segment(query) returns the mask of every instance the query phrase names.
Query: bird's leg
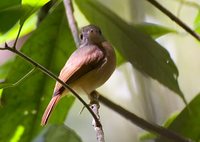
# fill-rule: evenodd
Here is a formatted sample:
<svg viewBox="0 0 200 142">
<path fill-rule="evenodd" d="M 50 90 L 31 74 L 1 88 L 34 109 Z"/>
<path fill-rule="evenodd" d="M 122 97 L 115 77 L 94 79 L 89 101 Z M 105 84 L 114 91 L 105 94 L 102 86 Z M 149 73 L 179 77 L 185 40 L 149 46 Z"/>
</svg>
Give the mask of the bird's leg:
<svg viewBox="0 0 200 142">
<path fill-rule="evenodd" d="M 100 107 L 98 99 L 99 97 L 99 93 L 95 91 L 92 91 L 88 96 L 88 97 L 90 101 L 90 103 L 88 104 L 92 110 L 93 108 L 94 107 L 92 106 L 97 105 L 98 110 Z M 85 108 L 85 106 L 83 106 L 79 114 L 81 114 Z"/>
</svg>

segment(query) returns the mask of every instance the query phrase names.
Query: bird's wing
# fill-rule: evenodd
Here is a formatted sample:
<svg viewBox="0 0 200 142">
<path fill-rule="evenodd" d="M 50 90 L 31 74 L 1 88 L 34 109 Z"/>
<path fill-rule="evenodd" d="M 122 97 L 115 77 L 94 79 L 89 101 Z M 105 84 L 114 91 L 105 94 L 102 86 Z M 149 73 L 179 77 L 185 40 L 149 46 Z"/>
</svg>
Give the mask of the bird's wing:
<svg viewBox="0 0 200 142">
<path fill-rule="evenodd" d="M 104 53 L 98 46 L 94 45 L 90 45 L 83 47 L 79 48 L 72 54 L 63 68 L 60 73 L 59 78 L 64 82 L 68 84 L 69 84 L 75 80 L 76 80 L 85 74 L 99 66 L 101 66 L 104 61 L 104 57 L 105 57 Z M 54 90 L 54 95 L 60 94 L 64 91 L 64 87 L 58 82 L 57 81 Z"/>
</svg>

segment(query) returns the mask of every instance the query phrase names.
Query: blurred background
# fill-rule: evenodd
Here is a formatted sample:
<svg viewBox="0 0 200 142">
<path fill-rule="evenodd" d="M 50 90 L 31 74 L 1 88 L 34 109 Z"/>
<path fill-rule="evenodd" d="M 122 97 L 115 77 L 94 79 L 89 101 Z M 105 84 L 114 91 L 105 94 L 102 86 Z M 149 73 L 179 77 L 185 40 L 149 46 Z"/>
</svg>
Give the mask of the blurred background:
<svg viewBox="0 0 200 142">
<path fill-rule="evenodd" d="M 145 0 L 99 0 L 99 2 L 106 6 L 128 23 L 132 25 L 145 22 L 152 23 L 156 23 L 174 30 L 178 32 L 174 33 L 170 33 L 156 39 L 161 45 L 167 49 L 175 63 L 179 71 L 179 75 L 178 80 L 180 87 L 184 94 L 188 102 L 197 94 L 200 92 L 200 47 L 199 43 L 192 36 L 187 34 L 185 31 Z M 128 62 L 119 66 L 115 71 L 111 78 L 101 87 L 97 90 L 102 94 L 111 100 L 150 122 L 153 122 L 161 125 L 172 115 L 182 110 L 184 106 L 183 102 L 180 97 L 158 82 L 139 72 Z M 140 137 L 145 131 L 134 125 L 111 110 L 101 104 L 100 112 L 106 141 L 111 142 L 140 142 Z M 92 142 L 96 139 L 94 130 L 90 124 L 92 119 L 90 114 L 85 109 L 80 115 L 79 113 L 82 108 L 82 104 L 76 100 L 65 122 L 66 125 L 75 130 L 84 142 Z M 160 3 L 183 21 L 194 30 L 194 21 L 200 9 L 200 0 L 159 0 Z M 88 24 L 88 22 L 81 13 L 75 3 L 74 5 L 76 18 L 78 22 L 78 26 L 81 27 Z M 7 51 L 0 51 L 0 64 L 3 64 L 12 54 Z M 31 22 L 32 24 L 31 28 L 35 28 L 36 19 L 33 18 Z M 0 44 L 3 45 L 6 40 L 5 38 L 0 36 Z M 26 38 L 20 39 L 18 46 L 20 47 Z"/>
</svg>

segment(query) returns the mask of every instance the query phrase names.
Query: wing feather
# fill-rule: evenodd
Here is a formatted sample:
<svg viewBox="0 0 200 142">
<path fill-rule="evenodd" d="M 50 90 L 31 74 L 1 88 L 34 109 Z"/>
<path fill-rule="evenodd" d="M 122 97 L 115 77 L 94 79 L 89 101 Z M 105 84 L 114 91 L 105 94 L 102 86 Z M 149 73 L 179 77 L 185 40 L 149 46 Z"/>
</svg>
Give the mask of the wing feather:
<svg viewBox="0 0 200 142">
<path fill-rule="evenodd" d="M 59 77 L 61 80 L 68 84 L 69 84 L 75 80 L 76 80 L 88 72 L 94 69 L 102 64 L 105 56 L 104 53 L 98 46 L 94 45 L 87 45 L 89 46 L 79 48 L 72 54 L 61 71 Z M 62 93 L 64 90 L 63 86 L 58 82 L 57 81 L 54 90 L 54 95 L 56 95 Z"/>
</svg>

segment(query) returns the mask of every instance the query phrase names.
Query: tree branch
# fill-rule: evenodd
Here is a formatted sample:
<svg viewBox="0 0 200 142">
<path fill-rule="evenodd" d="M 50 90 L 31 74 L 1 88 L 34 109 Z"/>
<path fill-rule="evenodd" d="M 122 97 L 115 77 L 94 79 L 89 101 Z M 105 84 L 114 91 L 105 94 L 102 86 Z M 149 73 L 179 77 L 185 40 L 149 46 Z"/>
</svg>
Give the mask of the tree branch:
<svg viewBox="0 0 200 142">
<path fill-rule="evenodd" d="M 187 139 L 180 135 L 170 130 L 160 126 L 159 125 L 150 123 L 139 117 L 133 113 L 126 110 L 120 106 L 112 102 L 106 98 L 101 95 L 99 97 L 100 102 L 107 106 L 109 108 L 116 112 L 125 118 L 129 120 L 133 123 L 142 128 L 146 130 L 160 135 L 164 137 L 174 141 L 177 142 L 191 142 L 191 140 L 189 139 Z"/>
<path fill-rule="evenodd" d="M 178 18 L 174 15 L 168 10 L 161 5 L 155 0 L 146 0 L 153 5 L 166 15 L 173 21 L 176 23 L 191 35 L 199 41 L 200 41 L 200 36 L 193 30 L 184 23 Z"/>
<path fill-rule="evenodd" d="M 100 109 L 99 100 L 99 93 L 97 91 L 93 91 L 90 95 L 91 98 L 92 96 L 92 99 L 90 103 L 90 107 L 96 115 L 100 122 L 99 107 Z M 96 137 L 98 142 L 105 142 L 104 135 L 103 127 L 101 126 L 97 126 L 97 125 L 93 119 L 92 125 L 93 124 L 94 129 L 96 133 Z"/>
<path fill-rule="evenodd" d="M 79 37 L 77 25 L 73 14 L 73 7 L 71 1 L 72 0 L 63 0 L 65 8 L 66 14 L 68 20 L 69 26 L 73 36 L 77 49 L 79 46 Z"/>
</svg>

